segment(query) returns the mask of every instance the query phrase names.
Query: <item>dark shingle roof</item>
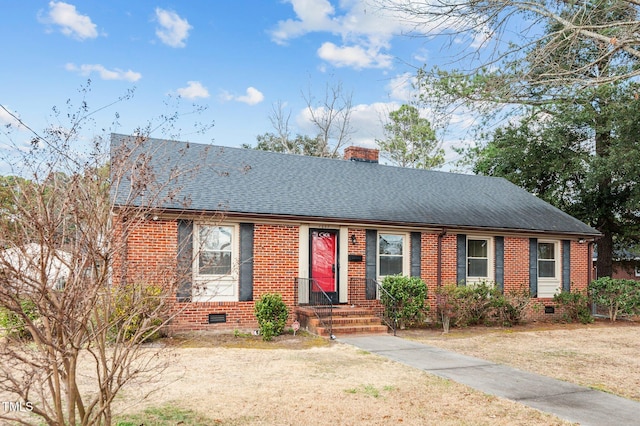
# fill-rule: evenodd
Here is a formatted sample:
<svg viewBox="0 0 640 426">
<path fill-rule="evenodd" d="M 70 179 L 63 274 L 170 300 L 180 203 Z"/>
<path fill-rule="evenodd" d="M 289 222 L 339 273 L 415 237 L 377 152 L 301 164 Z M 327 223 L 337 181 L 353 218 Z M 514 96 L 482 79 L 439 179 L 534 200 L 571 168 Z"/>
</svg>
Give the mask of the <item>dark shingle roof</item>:
<svg viewBox="0 0 640 426">
<path fill-rule="evenodd" d="M 371 163 L 312 157 L 155 139 L 150 139 L 137 149 L 150 153 L 154 174 L 158 182 L 169 182 L 170 172 L 191 170 L 168 187 L 180 187 L 180 193 L 189 197 L 188 209 L 198 211 L 219 211 L 257 215 L 318 218 L 324 219 L 424 226 L 476 228 L 597 236 L 599 232 L 504 179 L 498 178 L 403 168 Z M 112 135 L 112 148 L 131 140 L 132 136 Z M 183 204 L 168 201 L 157 207 L 169 209 L 185 209 Z M 124 204 L 124 193 L 117 194 L 116 203 Z"/>
</svg>

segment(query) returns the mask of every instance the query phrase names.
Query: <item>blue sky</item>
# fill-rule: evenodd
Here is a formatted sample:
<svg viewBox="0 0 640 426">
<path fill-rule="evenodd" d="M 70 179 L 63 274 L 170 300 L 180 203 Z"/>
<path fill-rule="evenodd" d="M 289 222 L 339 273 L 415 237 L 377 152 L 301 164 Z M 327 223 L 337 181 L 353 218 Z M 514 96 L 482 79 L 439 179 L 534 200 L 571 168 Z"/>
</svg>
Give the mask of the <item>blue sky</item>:
<svg viewBox="0 0 640 426">
<path fill-rule="evenodd" d="M 64 111 L 67 98 L 77 106 L 83 99 L 82 87 L 91 80 L 86 100 L 91 109 L 103 108 L 133 89 L 133 98 L 105 108 L 95 115 L 95 133 L 103 128 L 121 133 L 129 133 L 164 114 L 181 113 L 179 139 L 228 146 L 255 144 L 256 136 L 273 130 L 268 118 L 275 103 L 281 102 L 291 114 L 291 126 L 295 133 L 312 134 L 313 130 L 306 118 L 304 93 L 322 99 L 327 85 L 341 84 L 345 93 L 351 93 L 353 105 L 351 144 L 375 147 L 375 139 L 382 137 L 381 119 L 411 97 L 411 78 L 417 68 L 425 63 L 430 66 L 445 60 L 442 46 L 437 39 L 402 35 L 412 28 L 400 19 L 383 16 L 372 6 L 361 0 L 330 0 L 147 1 L 94 0 L 42 1 L 0 0 L 0 34 L 4 40 L 0 70 L 0 104 L 36 130 L 66 123 L 51 116 L 53 105 Z M 215 126 L 204 134 L 194 133 L 193 122 L 214 122 Z M 201 115 L 189 114 L 193 103 L 207 108 Z M 0 124 L 12 123 L 13 119 L 0 109 Z M 22 130 L 9 135 L 14 139 L 27 138 L 29 134 Z M 465 128 L 467 117 L 458 117 L 458 127 Z M 112 117 L 117 113 L 120 125 L 111 128 Z M 151 136 L 166 137 L 159 128 Z M 445 140 L 446 147 L 454 142 Z"/>
</svg>

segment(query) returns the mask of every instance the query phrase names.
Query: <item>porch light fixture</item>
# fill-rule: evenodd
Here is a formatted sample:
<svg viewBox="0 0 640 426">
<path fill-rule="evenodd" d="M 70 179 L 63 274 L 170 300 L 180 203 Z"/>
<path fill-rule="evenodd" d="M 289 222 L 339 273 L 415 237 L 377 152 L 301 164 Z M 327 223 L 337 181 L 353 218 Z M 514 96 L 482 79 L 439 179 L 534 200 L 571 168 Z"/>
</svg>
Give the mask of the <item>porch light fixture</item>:
<svg viewBox="0 0 640 426">
<path fill-rule="evenodd" d="M 578 241 L 578 243 L 582 244 L 586 242 L 587 241 L 583 238 L 580 238 Z"/>
<path fill-rule="evenodd" d="M 352 234 L 350 238 L 351 240 L 352 245 L 355 245 L 357 241 L 356 236 L 355 234 Z"/>
</svg>

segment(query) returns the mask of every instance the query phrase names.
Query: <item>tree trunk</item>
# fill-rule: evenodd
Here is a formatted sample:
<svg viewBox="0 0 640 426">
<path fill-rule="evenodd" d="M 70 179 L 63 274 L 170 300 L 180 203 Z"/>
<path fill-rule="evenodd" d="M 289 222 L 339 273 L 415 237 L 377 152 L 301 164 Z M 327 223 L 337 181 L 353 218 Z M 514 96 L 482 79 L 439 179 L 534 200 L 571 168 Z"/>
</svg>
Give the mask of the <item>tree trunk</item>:
<svg viewBox="0 0 640 426">
<path fill-rule="evenodd" d="M 609 231 L 603 230 L 603 236 L 597 242 L 597 260 L 596 265 L 598 278 L 605 277 L 611 277 L 613 270 L 613 234 Z"/>
<path fill-rule="evenodd" d="M 611 177 L 608 173 L 600 179 L 598 186 L 598 194 L 596 205 L 591 207 L 599 209 L 599 218 L 597 216 L 598 230 L 604 234 L 597 242 L 597 252 L 598 256 L 596 264 L 597 270 L 597 277 L 611 277 L 612 273 L 613 241 L 614 217 L 614 208 L 611 191 Z M 600 158 L 608 158 L 612 139 L 611 132 L 607 124 L 607 117 L 597 114 L 594 125 L 596 156 Z"/>
</svg>

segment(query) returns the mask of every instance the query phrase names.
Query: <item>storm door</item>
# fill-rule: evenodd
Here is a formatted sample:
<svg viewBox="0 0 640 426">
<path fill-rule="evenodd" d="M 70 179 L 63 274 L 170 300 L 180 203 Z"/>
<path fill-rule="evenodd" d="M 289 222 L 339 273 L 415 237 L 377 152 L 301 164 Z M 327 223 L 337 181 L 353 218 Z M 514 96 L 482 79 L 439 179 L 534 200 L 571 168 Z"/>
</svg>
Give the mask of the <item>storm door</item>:
<svg viewBox="0 0 640 426">
<path fill-rule="evenodd" d="M 331 298 L 332 303 L 338 303 L 339 299 L 338 292 L 338 279 L 339 275 L 338 254 L 338 230 L 311 229 L 310 234 L 310 278 L 312 279 L 310 299 L 319 301 L 321 304 L 322 290 Z"/>
</svg>

